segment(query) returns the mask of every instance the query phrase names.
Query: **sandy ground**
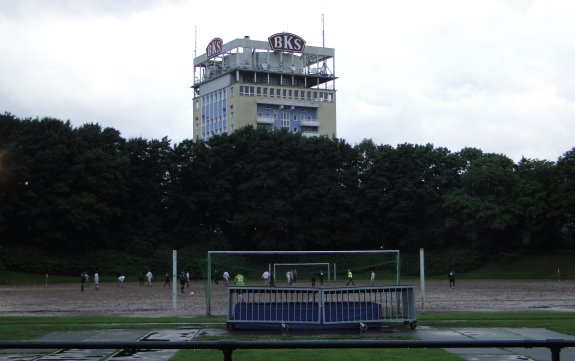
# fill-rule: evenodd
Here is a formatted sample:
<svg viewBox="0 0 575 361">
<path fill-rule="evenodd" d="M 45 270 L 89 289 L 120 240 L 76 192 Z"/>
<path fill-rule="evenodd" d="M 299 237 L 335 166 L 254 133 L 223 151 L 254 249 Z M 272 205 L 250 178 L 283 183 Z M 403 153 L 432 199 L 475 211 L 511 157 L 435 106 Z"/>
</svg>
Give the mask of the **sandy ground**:
<svg viewBox="0 0 575 361">
<path fill-rule="evenodd" d="M 151 317 L 174 316 L 198 316 L 206 314 L 206 304 L 204 284 L 197 282 L 185 288 L 183 294 L 177 288 L 177 305 L 175 314 L 173 310 L 172 288 L 162 287 L 162 283 L 155 283 L 150 287 L 140 287 L 138 283 L 126 283 L 123 288 L 114 284 L 102 284 L 97 291 L 93 286 L 81 292 L 80 284 L 63 284 L 27 286 L 0 286 L 0 316 L 97 316 L 134 316 Z M 416 283 L 417 311 L 434 312 L 446 311 L 459 312 L 474 311 L 485 312 L 508 311 L 566 311 L 575 312 L 575 281 L 458 281 L 455 289 L 450 289 L 447 281 L 427 281 L 425 285 L 425 298 L 423 298 L 420 285 Z M 212 288 L 212 315 L 222 315 L 226 314 L 227 298 L 226 287 L 221 284 Z"/>
</svg>

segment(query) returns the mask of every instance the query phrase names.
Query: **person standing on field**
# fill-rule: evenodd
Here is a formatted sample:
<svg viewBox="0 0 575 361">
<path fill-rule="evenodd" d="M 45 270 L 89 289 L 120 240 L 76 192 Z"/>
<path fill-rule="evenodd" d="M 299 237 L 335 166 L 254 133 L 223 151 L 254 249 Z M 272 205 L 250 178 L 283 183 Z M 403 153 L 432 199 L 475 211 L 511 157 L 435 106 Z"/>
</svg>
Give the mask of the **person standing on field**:
<svg viewBox="0 0 575 361">
<path fill-rule="evenodd" d="M 288 270 L 286 273 L 287 285 L 291 285 L 293 281 L 293 275 L 291 270 Z"/>
<path fill-rule="evenodd" d="M 140 272 L 138 276 L 139 282 L 139 286 L 142 287 L 145 283 L 145 275 L 143 271 L 140 271 Z"/>
<path fill-rule="evenodd" d="M 86 272 L 82 272 L 81 277 L 81 291 L 83 292 L 85 287 L 87 287 L 88 277 L 87 273 Z"/>
<path fill-rule="evenodd" d="M 374 286 L 375 278 L 375 273 L 372 269 L 370 276 L 371 286 Z"/>
<path fill-rule="evenodd" d="M 350 282 L 354 287 L 355 285 L 353 279 L 353 275 L 351 271 L 351 270 L 348 269 L 347 274 L 348 281 L 346 285 L 347 286 L 349 286 Z"/>
<path fill-rule="evenodd" d="M 245 276 L 242 275 L 241 272 L 238 272 L 234 278 L 234 284 L 239 287 L 241 287 L 246 286 L 246 280 Z M 238 291 L 240 303 L 244 301 L 242 291 Z"/>
<path fill-rule="evenodd" d="M 163 287 L 165 288 L 167 284 L 168 288 L 170 288 L 171 284 L 171 276 L 170 272 L 166 272 L 165 275 L 165 281 Z"/>
<path fill-rule="evenodd" d="M 262 275 L 262 279 L 264 280 L 264 286 L 269 286 L 270 274 L 268 270 L 264 271 Z"/>
<path fill-rule="evenodd" d="M 229 286 L 230 275 L 229 274 L 227 271 L 224 271 L 223 276 L 224 282 L 225 280 L 225 285 L 228 286 Z"/>
<path fill-rule="evenodd" d="M 455 272 L 452 270 L 451 270 L 448 275 L 450 289 L 456 288 L 455 287 Z"/>
<path fill-rule="evenodd" d="M 180 285 L 181 293 L 184 293 L 184 289 L 186 284 L 186 280 L 187 280 L 185 272 L 181 271 L 178 277 L 180 282 Z"/>
<path fill-rule="evenodd" d="M 125 279 L 125 275 L 122 274 L 122 275 L 118 277 L 118 287 L 122 287 L 123 288 L 124 283 Z"/>
<path fill-rule="evenodd" d="M 153 278 L 153 275 L 151 271 L 148 271 L 146 274 L 146 278 L 148 283 L 148 287 L 151 287 L 151 283 Z"/>
<path fill-rule="evenodd" d="M 99 276 L 98 272 L 95 272 L 94 275 L 94 285 L 96 290 L 100 289 L 99 288 Z"/>
<path fill-rule="evenodd" d="M 246 285 L 246 280 L 245 276 L 242 275 L 241 272 L 238 272 L 234 278 L 234 283 L 237 287 L 238 286 L 242 287 Z"/>
</svg>

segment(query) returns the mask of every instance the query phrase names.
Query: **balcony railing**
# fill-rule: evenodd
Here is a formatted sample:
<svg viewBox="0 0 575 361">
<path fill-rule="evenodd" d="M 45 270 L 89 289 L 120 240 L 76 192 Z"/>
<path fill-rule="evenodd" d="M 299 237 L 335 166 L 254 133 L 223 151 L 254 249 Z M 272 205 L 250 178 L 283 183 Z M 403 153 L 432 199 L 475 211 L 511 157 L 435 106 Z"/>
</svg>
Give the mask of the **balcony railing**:
<svg viewBox="0 0 575 361">
<path fill-rule="evenodd" d="M 320 136 L 320 133 L 317 132 L 303 131 L 301 133 L 302 136 L 307 137 L 316 137 Z"/>
<path fill-rule="evenodd" d="M 274 119 L 269 117 L 257 117 L 256 121 L 257 121 L 258 124 L 272 124 L 274 123 Z"/>
<path fill-rule="evenodd" d="M 301 120 L 300 122 L 300 126 L 306 126 L 315 127 L 319 127 L 320 125 L 320 121 L 316 119 L 309 120 L 309 119 L 307 120 Z"/>
</svg>

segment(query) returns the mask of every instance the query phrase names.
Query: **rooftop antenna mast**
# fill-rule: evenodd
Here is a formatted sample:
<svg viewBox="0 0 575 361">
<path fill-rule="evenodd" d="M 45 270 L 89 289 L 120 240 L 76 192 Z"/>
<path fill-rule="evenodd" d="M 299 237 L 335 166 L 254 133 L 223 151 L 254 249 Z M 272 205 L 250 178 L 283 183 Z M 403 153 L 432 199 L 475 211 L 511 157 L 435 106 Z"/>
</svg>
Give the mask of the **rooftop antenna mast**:
<svg viewBox="0 0 575 361">
<path fill-rule="evenodd" d="M 325 47 L 325 39 L 324 22 L 324 15 L 322 12 L 321 16 L 322 24 L 322 47 L 326 48 Z"/>
<path fill-rule="evenodd" d="M 194 59 L 197 55 L 197 25 L 195 25 L 195 33 L 194 50 Z"/>
<path fill-rule="evenodd" d="M 197 25 L 195 25 L 194 36 L 194 61 L 197 55 Z M 193 79 L 194 85 L 196 82 L 196 68 L 195 64 L 191 64 L 193 65 Z M 194 91 L 195 94 L 193 95 L 197 95 L 196 92 L 197 92 L 197 88 L 195 88 Z"/>
<path fill-rule="evenodd" d="M 321 16 L 322 22 L 322 47 L 326 48 L 325 47 L 325 29 L 324 31 L 325 25 L 324 19 L 324 15 L 323 12 Z M 323 61 L 322 68 L 322 72 L 323 74 L 327 74 L 327 66 L 325 58 Z M 327 83 L 325 83 L 325 87 L 327 90 Z"/>
</svg>

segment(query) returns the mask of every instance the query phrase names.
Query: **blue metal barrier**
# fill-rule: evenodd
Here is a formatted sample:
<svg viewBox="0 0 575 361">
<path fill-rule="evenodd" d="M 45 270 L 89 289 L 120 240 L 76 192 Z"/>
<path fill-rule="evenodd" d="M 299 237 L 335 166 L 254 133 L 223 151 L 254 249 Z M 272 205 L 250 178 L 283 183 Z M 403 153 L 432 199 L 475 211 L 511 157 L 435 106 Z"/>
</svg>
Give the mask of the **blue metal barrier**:
<svg viewBox="0 0 575 361">
<path fill-rule="evenodd" d="M 400 323 L 408 325 L 414 329 L 416 325 L 415 291 L 413 286 L 380 286 L 376 287 L 339 287 L 335 288 L 283 287 L 228 287 L 228 312 L 227 323 L 229 327 L 239 329 L 278 329 L 282 328 L 309 329 L 328 329 L 366 327 L 380 327 L 382 323 Z"/>
</svg>

